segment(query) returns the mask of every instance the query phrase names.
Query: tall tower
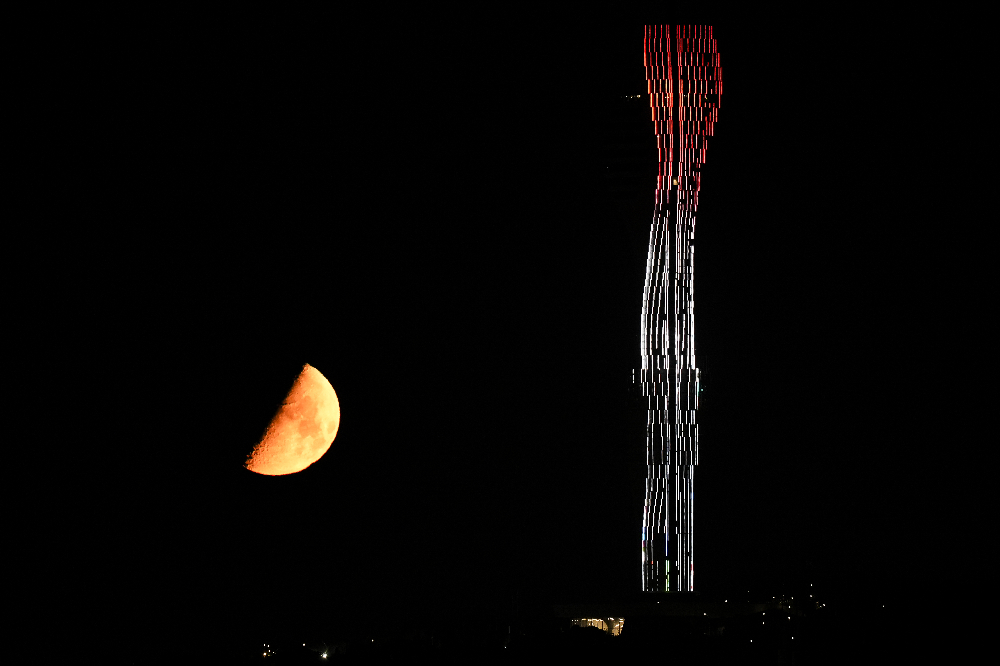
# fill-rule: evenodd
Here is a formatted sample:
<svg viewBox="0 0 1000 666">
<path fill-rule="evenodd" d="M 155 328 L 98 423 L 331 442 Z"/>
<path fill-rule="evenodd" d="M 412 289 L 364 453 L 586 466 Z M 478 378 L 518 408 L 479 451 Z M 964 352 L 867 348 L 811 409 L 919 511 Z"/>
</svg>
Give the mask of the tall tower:
<svg viewBox="0 0 1000 666">
<path fill-rule="evenodd" d="M 693 473 L 698 461 L 698 433 L 697 416 L 700 375 L 696 365 L 694 335 L 694 249 L 695 216 L 708 136 L 712 136 L 722 87 L 719 57 L 711 26 L 646 26 L 644 59 L 653 124 L 659 156 L 659 169 L 647 259 L 641 320 L 641 368 L 634 378 L 647 405 L 646 442 L 647 475 L 642 538 L 642 588 L 648 592 L 693 591 L 694 578 L 693 507 Z"/>
</svg>

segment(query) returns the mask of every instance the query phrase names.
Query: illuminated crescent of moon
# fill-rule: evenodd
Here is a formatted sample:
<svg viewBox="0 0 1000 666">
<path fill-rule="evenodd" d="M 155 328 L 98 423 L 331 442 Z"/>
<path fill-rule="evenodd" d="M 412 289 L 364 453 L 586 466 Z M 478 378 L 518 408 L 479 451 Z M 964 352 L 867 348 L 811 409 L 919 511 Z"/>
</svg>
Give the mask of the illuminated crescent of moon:
<svg viewBox="0 0 1000 666">
<path fill-rule="evenodd" d="M 301 471 L 321 458 L 330 447 L 339 429 L 340 415 L 339 400 L 331 384 L 318 370 L 306 363 L 297 377 L 281 405 L 273 417 L 260 441 L 255 446 L 244 465 L 250 471 L 265 475 L 285 475 Z"/>
</svg>

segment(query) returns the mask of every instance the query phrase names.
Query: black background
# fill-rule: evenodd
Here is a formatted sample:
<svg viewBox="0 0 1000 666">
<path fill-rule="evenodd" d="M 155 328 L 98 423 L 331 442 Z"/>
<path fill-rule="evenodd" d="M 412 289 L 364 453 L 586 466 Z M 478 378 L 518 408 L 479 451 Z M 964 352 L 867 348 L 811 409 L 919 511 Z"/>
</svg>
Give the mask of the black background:
<svg viewBox="0 0 1000 666">
<path fill-rule="evenodd" d="M 51 308 L 64 324 L 55 335 L 87 404 L 66 445 L 80 453 L 54 501 L 59 545 L 49 550 L 54 578 L 67 586 L 66 618 L 101 616 L 107 636 L 244 638 L 442 616 L 456 623 L 502 625 L 524 610 L 563 601 L 621 597 L 637 591 L 645 442 L 625 397 L 638 356 L 640 306 L 656 166 L 642 61 L 643 23 L 397 20 L 390 24 L 327 16 L 286 23 L 181 21 L 176 28 L 144 23 L 80 42 L 79 58 L 60 59 L 51 121 L 60 163 L 51 198 L 80 221 L 62 234 Z M 715 137 L 710 139 L 698 215 L 696 286 L 697 353 L 705 378 L 696 510 L 696 588 L 706 594 L 779 591 L 816 580 L 833 594 L 886 595 L 908 563 L 909 456 L 925 437 L 913 413 L 916 309 L 913 226 L 922 222 L 919 124 L 906 90 L 919 73 L 915 47 L 889 25 L 786 19 L 717 25 L 725 83 Z M 331 450 L 310 469 L 285 477 L 258 477 L 240 466 L 303 362 L 321 370 L 339 393 L 343 421 Z"/>
</svg>

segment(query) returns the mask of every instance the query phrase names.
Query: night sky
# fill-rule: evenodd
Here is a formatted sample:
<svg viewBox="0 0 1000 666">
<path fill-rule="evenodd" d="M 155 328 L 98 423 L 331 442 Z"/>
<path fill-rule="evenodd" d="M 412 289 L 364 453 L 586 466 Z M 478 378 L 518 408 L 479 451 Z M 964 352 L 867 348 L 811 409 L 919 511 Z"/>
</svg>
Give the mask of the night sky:
<svg viewBox="0 0 1000 666">
<path fill-rule="evenodd" d="M 53 569 L 71 583 L 66 617 L 108 617 L 105 632 L 153 641 L 211 635 L 244 637 L 432 614 L 503 624 L 512 607 L 619 597 L 637 592 L 645 466 L 641 416 L 627 402 L 632 368 L 638 367 L 640 307 L 656 171 L 655 142 L 645 94 L 642 23 L 577 22 L 451 27 L 430 21 L 384 25 L 325 19 L 318 25 L 152 29 L 90 44 L 93 61 L 66 64 L 68 171 L 86 179 L 83 223 L 67 241 L 66 310 L 76 381 L 102 408 L 72 440 L 89 453 L 66 487 Z M 796 28 L 761 20 L 716 26 L 725 87 L 703 174 L 696 240 L 695 299 L 697 353 L 704 381 L 699 465 L 695 474 L 696 589 L 704 594 L 783 589 L 815 580 L 844 594 L 891 588 L 902 556 L 904 452 L 921 436 L 895 386 L 906 384 L 915 303 L 903 290 L 906 273 L 913 119 L 900 99 L 908 60 L 874 28 L 833 22 Z M 319 368 L 337 390 L 343 414 L 331 451 L 309 469 L 287 477 L 256 476 L 240 466 L 304 362 Z"/>
</svg>

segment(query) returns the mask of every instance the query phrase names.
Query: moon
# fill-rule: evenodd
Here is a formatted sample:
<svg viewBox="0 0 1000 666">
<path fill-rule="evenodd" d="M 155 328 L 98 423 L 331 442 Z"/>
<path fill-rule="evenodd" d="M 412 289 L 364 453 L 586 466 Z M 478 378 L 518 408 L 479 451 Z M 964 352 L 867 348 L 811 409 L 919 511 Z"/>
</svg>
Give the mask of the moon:
<svg viewBox="0 0 1000 666">
<path fill-rule="evenodd" d="M 264 475 L 284 475 L 300 472 L 320 459 L 330 447 L 339 429 L 340 409 L 338 397 L 332 386 L 325 376 L 309 364 L 305 364 L 262 436 L 245 462 L 244 467 L 253 472 Z"/>
</svg>

